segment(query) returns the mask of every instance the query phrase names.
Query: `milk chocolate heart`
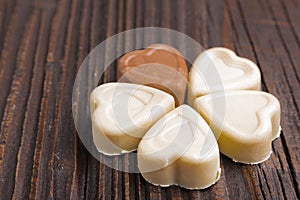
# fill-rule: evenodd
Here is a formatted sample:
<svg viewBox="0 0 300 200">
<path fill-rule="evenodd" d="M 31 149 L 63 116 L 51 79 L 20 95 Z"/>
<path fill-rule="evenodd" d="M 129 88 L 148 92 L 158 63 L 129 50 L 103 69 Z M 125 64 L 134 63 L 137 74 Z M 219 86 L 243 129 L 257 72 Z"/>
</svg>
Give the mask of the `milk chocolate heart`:
<svg viewBox="0 0 300 200">
<path fill-rule="evenodd" d="M 155 44 L 150 46 L 143 50 L 137 50 L 130 52 L 126 54 L 119 60 L 118 65 L 118 77 L 117 77 L 120 82 L 128 82 L 146 85 L 162 90 L 172 95 L 175 99 L 176 106 L 180 105 L 184 100 L 185 93 L 186 89 L 187 79 L 187 68 L 186 63 L 180 52 L 174 48 L 170 46 L 163 44 Z"/>
<path fill-rule="evenodd" d="M 109 83 L 98 86 L 91 94 L 90 101 L 93 137 L 95 145 L 99 152 L 110 155 L 115 155 L 135 150 L 137 147 L 139 142 L 148 129 L 160 118 L 175 107 L 175 103 L 173 97 L 170 95 L 157 89 L 146 86 L 124 83 Z"/>
<path fill-rule="evenodd" d="M 256 64 L 249 60 L 244 58 L 239 57 L 232 51 L 228 49 L 220 47 L 216 47 L 207 50 L 198 56 L 194 63 L 189 75 L 188 101 L 190 105 L 193 105 L 193 102 L 196 98 L 206 94 L 218 91 L 229 90 L 260 90 L 261 86 L 261 78 L 260 71 Z"/>
<path fill-rule="evenodd" d="M 143 177 L 152 184 L 164 186 L 177 185 L 191 189 L 202 189 L 208 187 L 216 182 L 219 178 L 221 173 L 220 169 L 219 152 L 216 140 L 210 128 L 203 118 L 194 110 L 190 107 L 186 105 L 182 105 L 167 114 L 155 123 L 144 136 L 138 147 L 138 166 Z"/>
<path fill-rule="evenodd" d="M 204 117 L 215 133 L 221 133 L 216 136 L 218 140 L 220 151 L 237 162 L 252 164 L 260 163 L 269 158 L 272 148 L 272 141 L 279 136 L 280 130 L 280 105 L 278 100 L 273 95 L 259 91 L 244 91 L 226 91 L 225 94 L 221 92 L 203 96 L 196 99 L 194 103 L 194 108 Z"/>
</svg>

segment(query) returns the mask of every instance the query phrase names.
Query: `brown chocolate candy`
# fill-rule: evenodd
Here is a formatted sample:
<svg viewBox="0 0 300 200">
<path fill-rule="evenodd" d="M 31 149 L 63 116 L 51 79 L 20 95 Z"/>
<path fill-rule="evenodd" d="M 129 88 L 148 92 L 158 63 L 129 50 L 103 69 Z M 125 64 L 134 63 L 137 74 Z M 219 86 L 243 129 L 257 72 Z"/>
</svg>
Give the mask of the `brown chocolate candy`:
<svg viewBox="0 0 300 200">
<path fill-rule="evenodd" d="M 130 52 L 126 54 L 119 60 L 118 65 L 118 75 L 117 79 L 121 82 L 126 82 L 140 84 L 150 86 L 161 90 L 171 94 L 174 98 L 177 106 L 183 103 L 186 89 L 187 79 L 188 72 L 186 63 L 180 52 L 174 48 L 168 45 L 162 44 L 155 44 L 150 46 L 143 50 L 137 50 Z"/>
</svg>

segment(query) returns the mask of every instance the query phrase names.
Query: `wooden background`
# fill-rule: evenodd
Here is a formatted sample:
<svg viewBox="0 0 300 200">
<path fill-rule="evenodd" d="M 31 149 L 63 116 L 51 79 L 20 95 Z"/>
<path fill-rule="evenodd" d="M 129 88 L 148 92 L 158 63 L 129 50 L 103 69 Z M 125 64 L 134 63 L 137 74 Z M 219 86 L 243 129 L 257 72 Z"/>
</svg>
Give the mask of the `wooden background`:
<svg viewBox="0 0 300 200">
<path fill-rule="evenodd" d="M 175 0 L 128 0 L 124 1 L 104 0 L 0 0 L 0 116 L 1 122 L 0 131 L 0 199 L 99 199 L 146 199 L 287 199 L 300 199 L 300 56 L 300 0 L 191 0 L 187 1 Z M 237 164 L 221 155 L 222 175 L 216 186 L 200 191 L 190 191 L 174 186 L 167 188 L 160 188 L 147 183 L 139 174 L 130 174 L 116 171 L 101 164 L 89 154 L 78 138 L 73 122 L 71 106 L 72 88 L 77 70 L 84 58 L 97 44 L 116 33 L 136 27 L 155 26 L 170 28 L 184 33 L 201 43 L 206 48 L 217 46 L 224 46 L 234 50 L 240 55 L 251 59 L 258 64 L 262 72 L 263 89 L 273 94 L 280 99 L 282 110 L 282 135 L 273 144 L 273 153 L 270 159 L 261 164 L 252 166 Z M 115 67 L 111 67 L 104 77 L 104 81 L 115 81 Z"/>
</svg>

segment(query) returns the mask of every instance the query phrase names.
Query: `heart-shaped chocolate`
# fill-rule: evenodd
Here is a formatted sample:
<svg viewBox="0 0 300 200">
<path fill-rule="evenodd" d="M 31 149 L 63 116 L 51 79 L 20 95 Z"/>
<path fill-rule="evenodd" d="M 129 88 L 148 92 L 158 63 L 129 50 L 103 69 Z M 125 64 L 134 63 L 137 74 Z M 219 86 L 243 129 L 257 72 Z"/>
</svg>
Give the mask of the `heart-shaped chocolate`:
<svg viewBox="0 0 300 200">
<path fill-rule="evenodd" d="M 157 89 L 151 87 L 126 83 L 107 83 L 100 86 L 93 90 L 90 97 L 91 116 L 92 122 L 93 138 L 95 145 L 99 152 L 110 155 L 115 155 L 135 150 L 137 147 L 139 142 L 148 129 L 160 118 L 175 107 L 175 103 L 173 97 L 170 95 Z"/>
<path fill-rule="evenodd" d="M 280 105 L 278 100 L 271 94 L 259 91 L 241 90 L 236 91 L 226 91 L 225 94 L 221 92 L 203 96 L 196 99 L 194 103 L 194 107 L 206 120 L 216 135 L 221 152 L 237 162 L 252 164 L 260 163 L 269 158 L 272 148 L 272 141 L 279 136 L 280 130 Z"/>
<path fill-rule="evenodd" d="M 190 105 L 193 105 L 193 101 L 198 97 L 214 92 L 226 90 L 261 90 L 261 78 L 260 71 L 256 64 L 249 60 L 245 58 L 238 57 L 234 52 L 228 49 L 220 47 L 216 47 L 207 50 L 200 54 L 194 62 L 191 70 L 189 76 L 188 101 Z"/>
<path fill-rule="evenodd" d="M 118 75 L 117 79 L 121 82 L 127 82 L 139 84 L 146 85 L 162 90 L 170 94 L 174 97 L 176 105 L 177 106 L 183 103 L 186 89 L 188 71 L 187 70 L 186 62 L 179 51 L 172 47 L 164 44 L 155 44 L 150 46 L 143 50 L 137 50 L 130 52 L 126 54 L 119 60 L 118 65 Z"/>
<path fill-rule="evenodd" d="M 208 187 L 213 184 L 219 179 L 221 171 L 220 172 L 219 149 L 215 138 L 210 128 L 203 118 L 197 112 L 187 105 L 182 105 L 167 114 L 155 123 L 144 136 L 138 147 L 138 166 L 142 175 L 146 180 L 155 185 L 167 186 L 172 185 L 177 185 L 191 189 L 202 189 Z"/>
</svg>

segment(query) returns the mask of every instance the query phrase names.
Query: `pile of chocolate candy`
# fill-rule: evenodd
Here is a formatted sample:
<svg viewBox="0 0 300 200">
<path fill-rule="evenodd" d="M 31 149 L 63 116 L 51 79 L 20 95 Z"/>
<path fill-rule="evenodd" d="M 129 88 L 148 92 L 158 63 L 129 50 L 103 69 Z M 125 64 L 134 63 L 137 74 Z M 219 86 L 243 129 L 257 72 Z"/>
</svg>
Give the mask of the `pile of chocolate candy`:
<svg viewBox="0 0 300 200">
<path fill-rule="evenodd" d="M 127 53 L 118 61 L 118 82 L 103 84 L 93 90 L 90 97 L 91 114 L 94 143 L 99 152 L 108 155 L 117 155 L 137 150 L 138 167 L 143 177 L 152 184 L 164 186 L 175 185 L 191 189 L 201 189 L 209 187 L 220 179 L 220 152 L 236 162 L 254 164 L 262 162 L 270 157 L 272 150 L 272 141 L 280 135 L 280 105 L 278 100 L 271 94 L 261 91 L 261 75 L 258 66 L 250 60 L 239 57 L 229 49 L 219 47 L 206 50 L 199 55 L 194 62 L 189 73 L 186 62 L 179 51 L 172 47 L 164 44 L 154 44 L 143 50 L 138 50 Z M 188 87 L 187 105 L 183 104 Z"/>
</svg>

